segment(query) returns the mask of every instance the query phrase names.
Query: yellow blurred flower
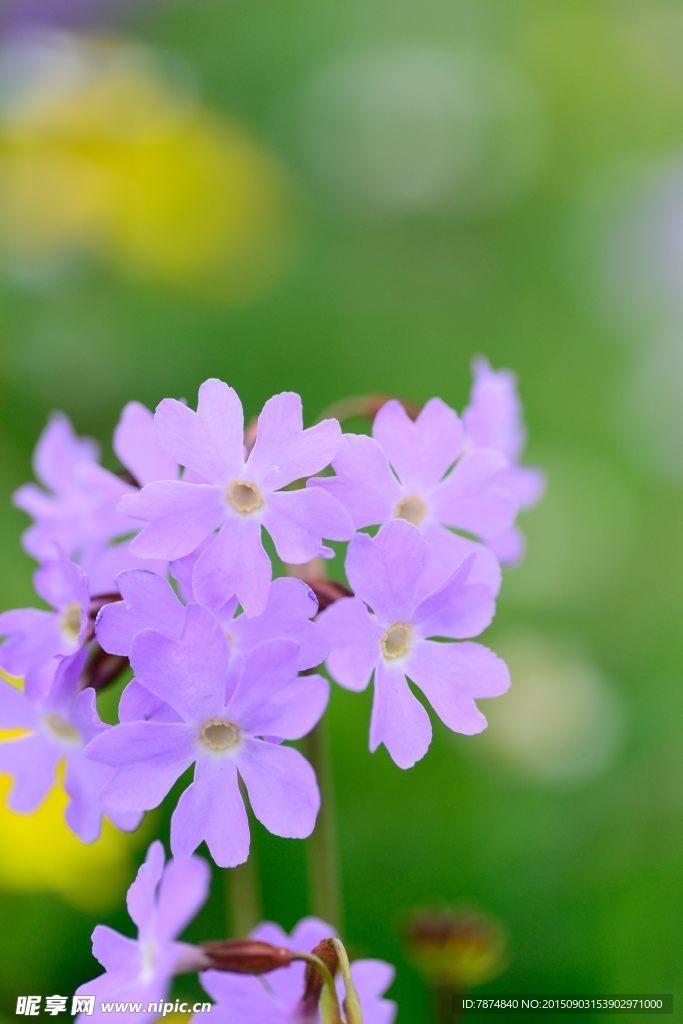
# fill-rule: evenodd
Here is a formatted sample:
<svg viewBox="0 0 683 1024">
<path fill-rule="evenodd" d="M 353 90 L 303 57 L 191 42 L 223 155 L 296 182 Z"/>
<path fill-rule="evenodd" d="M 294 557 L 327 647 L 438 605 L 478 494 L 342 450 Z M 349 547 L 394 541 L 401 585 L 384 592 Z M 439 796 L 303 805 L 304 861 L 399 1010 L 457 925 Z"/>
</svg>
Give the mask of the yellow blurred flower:
<svg viewBox="0 0 683 1024">
<path fill-rule="evenodd" d="M 213 292 L 223 298 L 242 297 L 262 288 L 281 270 L 289 248 L 288 202 L 283 173 L 275 160 L 234 123 L 200 106 L 182 76 L 156 55 L 115 38 L 78 37 L 55 33 L 13 45 L 19 52 L 4 61 L 9 70 L 0 81 L 0 223 L 7 259 L 26 271 L 61 266 L 68 257 L 99 253 L 130 275 Z"/>
<path fill-rule="evenodd" d="M 67 797 L 60 783 L 55 786 L 42 806 L 31 815 L 17 814 L 5 807 L 12 779 L 0 774 L 0 888 L 23 891 L 52 890 L 74 905 L 90 909 L 108 908 L 117 904 L 126 888 L 132 871 L 133 852 L 145 841 L 147 830 L 132 834 L 121 833 L 106 819 L 101 838 L 93 845 L 85 845 L 68 828 L 64 819 Z M 0 743 L 16 736 L 16 732 L 0 731 Z M 22 683 L 0 671 L 0 676 L 20 688 Z"/>
</svg>

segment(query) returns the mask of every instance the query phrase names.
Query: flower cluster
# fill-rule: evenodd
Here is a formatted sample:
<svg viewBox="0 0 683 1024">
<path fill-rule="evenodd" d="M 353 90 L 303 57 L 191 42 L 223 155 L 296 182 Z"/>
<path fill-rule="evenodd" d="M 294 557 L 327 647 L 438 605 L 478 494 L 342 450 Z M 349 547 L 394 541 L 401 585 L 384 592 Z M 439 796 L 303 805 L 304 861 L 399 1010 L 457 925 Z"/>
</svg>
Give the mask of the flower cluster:
<svg viewBox="0 0 683 1024">
<path fill-rule="evenodd" d="M 516 561 L 524 549 L 516 514 L 539 499 L 544 485 L 540 471 L 520 465 L 524 437 L 514 378 L 478 361 L 471 401 L 462 418 L 437 397 L 413 414 L 394 399 L 376 407 L 371 435 L 344 433 L 334 417 L 305 428 L 300 397 L 284 392 L 267 401 L 256 421 L 245 424 L 241 400 L 228 384 L 212 378 L 200 386 L 196 410 L 172 398 L 161 401 L 154 414 L 137 402 L 125 407 L 113 438 L 119 473 L 103 468 L 94 442 L 77 437 L 65 416 L 54 415 L 35 449 L 34 469 L 39 482 L 20 488 L 14 502 L 32 517 L 23 545 L 39 563 L 33 582 L 44 607 L 12 610 L 0 615 L 0 668 L 15 681 L 0 679 L 0 729 L 11 731 L 0 749 L 0 772 L 13 776 L 10 806 L 29 813 L 42 803 L 63 763 L 67 823 L 85 843 L 98 839 L 104 814 L 123 830 L 131 830 L 172 791 L 181 792 L 171 818 L 170 845 L 174 860 L 165 868 L 162 844 L 154 842 L 127 899 L 139 935 L 135 942 L 101 926 L 93 933 L 94 953 L 106 972 L 81 990 L 102 1000 L 131 996 L 150 1003 L 164 999 L 175 973 L 198 971 L 226 1022 L 318 1020 L 323 1010 L 303 963 L 316 964 L 327 987 L 325 998 L 343 1005 L 349 1023 L 391 1024 L 396 1008 L 383 997 L 392 969 L 374 960 L 350 965 L 340 952 L 344 991 L 311 947 L 344 948 L 323 922 L 307 918 L 289 937 L 273 924 L 259 927 L 244 948 L 275 950 L 267 986 L 257 976 L 235 976 L 214 949 L 183 945 L 176 938 L 207 896 L 208 869 L 194 854 L 204 842 L 218 867 L 232 868 L 248 860 L 250 841 L 249 812 L 277 837 L 307 838 L 314 830 L 321 800 L 314 768 L 292 744 L 313 731 L 326 711 L 330 680 L 354 692 L 374 683 L 369 749 L 384 745 L 396 765 L 407 770 L 426 754 L 433 734 L 427 704 L 450 731 L 470 735 L 487 727 L 477 701 L 503 694 L 510 683 L 506 665 L 477 639 L 493 619 L 503 563 Z M 97 713 L 97 691 L 132 670 L 120 694 L 117 725 L 104 724 Z M 344 556 L 345 581 L 327 580 L 322 566 L 338 552 Z"/>
</svg>

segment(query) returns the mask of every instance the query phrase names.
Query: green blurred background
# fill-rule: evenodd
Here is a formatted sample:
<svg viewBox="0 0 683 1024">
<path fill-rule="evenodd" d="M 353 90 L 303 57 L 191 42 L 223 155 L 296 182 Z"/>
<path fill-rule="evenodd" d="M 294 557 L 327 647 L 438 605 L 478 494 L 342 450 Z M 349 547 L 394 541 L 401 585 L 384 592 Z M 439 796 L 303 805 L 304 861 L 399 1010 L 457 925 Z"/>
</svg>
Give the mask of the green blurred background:
<svg viewBox="0 0 683 1024">
<path fill-rule="evenodd" d="M 514 688 L 488 709 L 491 728 L 479 738 L 456 737 L 437 724 L 430 754 L 407 774 L 367 747 L 370 696 L 335 691 L 330 714 L 346 906 L 345 935 L 354 950 L 394 962 L 400 1022 L 429 1020 L 429 994 L 406 955 L 400 935 L 407 911 L 417 906 L 472 905 L 500 920 L 508 935 L 508 969 L 478 992 L 681 992 L 683 829 L 681 584 L 683 313 L 683 7 L 668 0 L 455 0 L 330 2 L 255 0 L 158 1 L 93 34 L 27 36 L 6 30 L 0 53 L 0 607 L 32 603 L 31 565 L 18 545 L 25 518 L 10 506 L 12 490 L 30 477 L 31 450 L 52 408 L 67 411 L 79 431 L 99 438 L 111 466 L 110 435 L 124 402 L 194 395 L 204 377 L 216 375 L 235 385 L 251 415 L 273 391 L 298 390 L 310 418 L 344 395 L 378 391 L 422 402 L 435 393 L 461 408 L 468 394 L 473 354 L 518 372 L 530 435 L 528 458 L 549 472 L 548 496 L 526 519 L 528 558 L 505 578 L 490 644 L 510 661 Z M 67 994 L 96 971 L 88 936 L 98 920 L 127 930 L 122 896 L 156 824 L 166 836 L 165 809 L 142 837 L 108 839 L 91 851 L 69 843 L 50 816 L 30 822 L 0 811 L 0 1019 L 12 1019 L 17 993 Z M 303 846 L 258 832 L 255 843 L 264 875 L 266 915 L 289 927 L 307 911 Z M 223 880 L 215 875 L 212 901 L 189 932 L 196 939 L 224 933 Z"/>
</svg>

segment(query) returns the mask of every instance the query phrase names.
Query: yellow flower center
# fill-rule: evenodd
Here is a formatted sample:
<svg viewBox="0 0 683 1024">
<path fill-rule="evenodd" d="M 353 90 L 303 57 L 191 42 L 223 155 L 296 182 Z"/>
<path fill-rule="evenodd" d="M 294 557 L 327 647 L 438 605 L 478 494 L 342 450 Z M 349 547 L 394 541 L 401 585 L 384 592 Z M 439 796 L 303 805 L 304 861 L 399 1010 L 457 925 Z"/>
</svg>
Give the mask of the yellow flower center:
<svg viewBox="0 0 683 1024">
<path fill-rule="evenodd" d="M 400 518 L 417 525 L 421 523 L 427 514 L 428 510 L 427 502 L 420 495 L 414 494 L 405 497 L 397 503 L 394 513 L 394 518 Z"/>
<path fill-rule="evenodd" d="M 209 719 L 204 723 L 200 735 L 201 742 L 213 751 L 224 751 L 239 744 L 241 740 L 241 733 L 239 727 L 230 721 L 215 719 Z"/>
<path fill-rule="evenodd" d="M 61 614 L 59 622 L 59 626 L 63 635 L 70 643 L 77 644 L 82 623 L 82 612 L 81 605 L 75 601 L 66 605 Z"/>
<path fill-rule="evenodd" d="M 399 623 L 394 623 L 383 635 L 380 641 L 382 652 L 385 658 L 391 660 L 405 656 L 408 652 L 410 645 L 412 633 L 412 628 L 409 624 Z"/>
<path fill-rule="evenodd" d="M 77 729 L 67 721 L 57 714 L 50 713 L 45 715 L 43 720 L 46 726 L 55 738 L 61 741 L 72 745 L 81 744 L 81 736 Z"/>
<path fill-rule="evenodd" d="M 237 512 L 243 515 L 247 515 L 252 513 L 263 507 L 264 503 L 264 499 L 257 485 L 250 481 L 236 479 L 229 484 L 226 491 L 226 500 Z"/>
</svg>

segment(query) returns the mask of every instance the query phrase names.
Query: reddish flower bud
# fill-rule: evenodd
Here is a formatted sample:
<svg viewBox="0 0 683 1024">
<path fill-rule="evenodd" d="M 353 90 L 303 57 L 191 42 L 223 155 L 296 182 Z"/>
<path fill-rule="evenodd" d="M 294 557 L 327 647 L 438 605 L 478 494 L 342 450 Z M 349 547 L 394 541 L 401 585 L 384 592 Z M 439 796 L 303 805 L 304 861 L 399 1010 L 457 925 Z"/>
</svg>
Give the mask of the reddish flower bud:
<svg viewBox="0 0 683 1024">
<path fill-rule="evenodd" d="M 265 942 L 248 939 L 246 940 L 231 940 L 220 942 L 204 942 L 202 947 L 206 954 L 211 968 L 228 972 L 252 975 L 258 975 L 289 966 L 292 962 L 293 956 L 291 951 L 283 947 L 277 947 Z"/>
</svg>

